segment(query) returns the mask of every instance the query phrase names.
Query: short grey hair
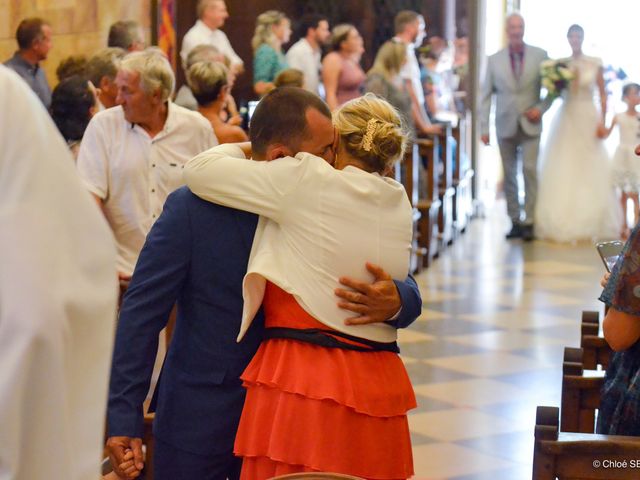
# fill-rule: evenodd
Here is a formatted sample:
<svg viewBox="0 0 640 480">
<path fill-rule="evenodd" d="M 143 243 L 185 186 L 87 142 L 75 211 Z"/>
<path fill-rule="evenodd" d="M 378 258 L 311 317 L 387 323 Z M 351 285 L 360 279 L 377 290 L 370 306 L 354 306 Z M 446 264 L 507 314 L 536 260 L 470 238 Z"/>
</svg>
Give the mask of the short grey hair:
<svg viewBox="0 0 640 480">
<path fill-rule="evenodd" d="M 223 54 L 221 52 L 216 46 L 208 44 L 199 44 L 192 49 L 187 56 L 185 64 L 185 70 L 187 70 L 194 64 L 199 62 L 208 61 L 219 61 L 223 58 Z"/>
<path fill-rule="evenodd" d="M 93 84 L 95 86 L 99 86 L 102 78 L 106 77 L 111 80 L 115 79 L 121 59 L 125 56 L 126 52 L 122 49 L 118 47 L 108 47 L 99 51 L 89 58 L 86 67 L 86 74 L 88 78 Z"/>
<path fill-rule="evenodd" d="M 154 51 L 146 50 L 144 51 L 131 53 L 125 56 L 122 61 L 119 70 L 135 72 L 140 75 L 140 84 L 145 93 L 149 95 L 153 94 L 159 88 L 163 102 L 168 100 L 173 93 L 175 85 L 175 77 L 171 66 L 168 60 Z"/>
<path fill-rule="evenodd" d="M 108 47 L 118 47 L 125 50 L 129 49 L 138 38 L 139 32 L 141 31 L 141 27 L 139 23 L 133 20 L 120 20 L 111 25 L 108 35 Z"/>
</svg>

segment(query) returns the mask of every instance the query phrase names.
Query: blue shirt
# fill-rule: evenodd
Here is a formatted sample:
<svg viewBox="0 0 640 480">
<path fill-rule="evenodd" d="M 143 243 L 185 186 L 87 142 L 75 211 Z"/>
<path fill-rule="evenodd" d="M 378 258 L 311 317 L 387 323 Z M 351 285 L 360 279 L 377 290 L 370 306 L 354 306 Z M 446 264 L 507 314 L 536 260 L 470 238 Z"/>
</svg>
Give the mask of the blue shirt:
<svg viewBox="0 0 640 480">
<path fill-rule="evenodd" d="M 17 52 L 16 52 L 13 57 L 5 62 L 5 66 L 9 67 L 17 73 L 24 79 L 31 89 L 35 92 L 47 109 L 49 108 L 51 101 L 51 90 L 46 77 L 44 70 L 40 68 L 39 64 L 33 65 L 28 62 Z"/>
</svg>

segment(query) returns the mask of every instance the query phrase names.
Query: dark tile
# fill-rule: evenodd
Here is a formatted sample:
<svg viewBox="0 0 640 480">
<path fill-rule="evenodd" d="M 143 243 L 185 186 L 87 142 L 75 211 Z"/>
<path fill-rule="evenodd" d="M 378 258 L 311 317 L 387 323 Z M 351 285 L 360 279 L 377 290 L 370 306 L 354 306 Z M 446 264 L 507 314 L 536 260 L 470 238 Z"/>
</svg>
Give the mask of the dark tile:
<svg viewBox="0 0 640 480">
<path fill-rule="evenodd" d="M 437 440 L 431 438 L 414 432 L 410 432 L 411 440 L 412 447 L 416 447 L 422 445 L 424 445 L 437 442 Z"/>
<path fill-rule="evenodd" d="M 484 353 L 488 350 L 475 347 L 448 342 L 440 339 L 438 340 L 426 340 L 419 342 L 406 343 L 401 346 L 401 353 L 408 357 L 420 359 L 427 359 L 439 357 L 444 357 L 480 353 Z"/>
<path fill-rule="evenodd" d="M 430 412 L 445 410 L 448 410 L 456 407 L 454 404 L 416 394 L 417 407 L 409 412 L 410 414 L 414 414 Z"/>
<path fill-rule="evenodd" d="M 483 437 L 458 441 L 454 443 L 486 454 L 526 465 L 532 465 L 534 439 L 533 428 L 532 430 L 513 433 L 487 436 Z"/>
<path fill-rule="evenodd" d="M 561 389 L 562 374 L 561 367 L 536 370 L 513 374 L 503 375 L 493 377 L 494 379 L 522 387 L 530 391 L 545 390 L 552 390 Z"/>
<path fill-rule="evenodd" d="M 561 368 L 563 360 L 565 346 L 561 345 L 539 345 L 530 348 L 515 350 L 510 353 L 532 358 L 537 361 L 552 365 L 557 365 Z"/>
<path fill-rule="evenodd" d="M 475 378 L 474 376 L 440 367 L 421 362 L 417 362 L 411 364 L 405 365 L 411 379 L 413 386 L 431 383 L 438 383 Z"/>
</svg>

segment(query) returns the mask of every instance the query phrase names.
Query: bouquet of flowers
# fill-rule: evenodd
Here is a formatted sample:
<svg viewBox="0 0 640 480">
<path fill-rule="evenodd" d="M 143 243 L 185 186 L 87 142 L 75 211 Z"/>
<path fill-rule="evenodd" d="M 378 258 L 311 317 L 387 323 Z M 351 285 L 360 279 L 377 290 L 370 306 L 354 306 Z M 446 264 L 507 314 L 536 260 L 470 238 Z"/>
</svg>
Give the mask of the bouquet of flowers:
<svg viewBox="0 0 640 480">
<path fill-rule="evenodd" d="M 540 67 L 542 86 L 547 90 L 548 94 L 554 98 L 560 96 L 563 90 L 567 88 L 571 80 L 573 80 L 575 75 L 570 69 L 566 60 L 562 59 L 556 60 L 547 60 L 542 63 Z"/>
</svg>

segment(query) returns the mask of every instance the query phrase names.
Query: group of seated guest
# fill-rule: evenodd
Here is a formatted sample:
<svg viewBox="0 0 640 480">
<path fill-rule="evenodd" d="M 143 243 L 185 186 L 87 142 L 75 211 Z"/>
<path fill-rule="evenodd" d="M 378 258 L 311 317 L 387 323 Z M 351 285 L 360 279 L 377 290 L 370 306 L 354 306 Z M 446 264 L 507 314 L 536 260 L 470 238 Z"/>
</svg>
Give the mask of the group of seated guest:
<svg viewBox="0 0 640 480">
<path fill-rule="evenodd" d="M 182 55 L 187 82 L 172 102 L 176 73 L 159 47 L 144 47 L 144 33 L 135 21 L 116 22 L 109 33 L 109 46 L 88 57 L 68 57 L 59 67 L 60 80 L 51 97 L 49 113 L 78 161 L 68 162 L 111 229 L 115 254 L 113 277 L 132 284 L 123 301 L 112 366 L 108 416 L 110 452 L 116 478 L 137 478 L 142 467 L 140 420 L 143 402 L 164 358 L 164 344 L 158 337 L 175 302 L 179 302 L 177 324 L 162 380 L 158 380 L 155 463 L 166 478 L 205 478 L 200 474 L 215 465 L 236 479 L 241 464 L 231 453 L 244 399 L 240 376 L 265 336 L 262 312 L 254 320 L 242 312 L 242 281 L 248 265 L 262 268 L 266 250 L 255 247 L 259 259 L 251 255 L 253 238 L 270 238 L 270 251 L 298 268 L 300 286 L 291 289 L 281 271 L 263 270 L 267 325 L 277 327 L 283 311 L 295 312 L 302 323 L 283 326 L 288 330 L 327 326 L 320 342 L 329 372 L 336 342 L 351 352 L 340 357 L 362 378 L 341 384 L 347 368 L 332 372 L 332 383 L 309 386 L 338 399 L 340 405 L 326 413 L 349 421 L 338 429 L 318 415 L 313 421 L 345 449 L 338 457 L 326 449 L 316 453 L 302 448 L 281 462 L 279 441 L 267 446 L 264 462 L 247 461 L 245 478 L 258 478 L 299 469 L 298 455 L 311 458 L 311 470 L 331 469 L 369 477 L 407 478 L 413 471 L 406 413 L 416 401 L 395 346 L 396 329 L 405 327 L 418 316 L 421 304 L 416 283 L 408 276 L 408 249 L 412 234 L 412 215 L 403 186 L 387 177 L 394 162 L 403 155 L 414 119 L 412 97 L 401 77 L 409 50 L 405 43 L 390 41 L 382 46 L 368 75 L 359 66 L 365 43 L 353 24 L 336 25 L 331 35 L 331 50 L 321 62 L 321 48 L 329 38 L 329 24 L 323 17 L 309 16 L 301 28 L 305 35 L 287 58 L 282 50 L 291 35 L 290 20 L 275 9 L 259 15 L 253 40 L 256 93 L 264 96 L 248 134 L 242 127 L 230 89 L 244 65 L 220 29 L 229 13 L 223 0 L 198 1 L 198 21 L 183 39 Z M 51 28 L 42 20 L 23 24 L 14 63 L 32 77 L 32 89 L 47 93 L 35 80 L 45 78 L 39 66 L 51 45 Z M 187 161 L 206 151 L 201 166 L 222 153 L 227 162 L 238 162 L 224 152 L 238 151 L 257 160 L 288 158 L 287 162 L 240 162 L 219 178 L 223 189 L 235 185 L 238 198 L 221 201 L 208 195 L 209 176 L 198 173 L 198 161 L 187 167 Z M 238 448 L 249 459 L 267 438 L 261 422 L 253 422 L 252 409 L 274 406 L 259 390 L 256 404 L 245 412 Z M 393 241 L 395 254 L 383 257 L 357 240 L 374 220 L 370 212 L 383 214 L 397 228 L 380 231 L 381 239 Z M 332 241 L 342 249 L 341 262 L 323 264 L 310 284 L 304 259 Z M 246 211 L 273 215 L 269 225 L 258 224 L 255 216 L 202 201 L 245 202 L 251 190 Z M 298 234 L 301 224 L 319 227 L 316 213 L 333 225 L 312 240 Z M 363 380 L 370 369 L 364 355 L 386 365 L 372 374 L 380 379 L 391 375 L 396 382 L 377 381 L 375 388 Z M 381 212 L 353 189 L 357 184 L 380 192 Z M 353 463 L 353 434 L 361 430 L 362 455 Z M 273 422 L 273 431 L 302 436 L 304 430 Z M 178 472 L 185 463 L 195 465 L 194 457 L 201 456 L 203 470 Z M 287 374 L 295 381 L 307 376 L 311 363 Z M 249 181 L 267 163 L 269 182 Z M 314 398 L 304 398 L 294 411 L 314 410 Z M 343 386 L 358 393 L 356 413 L 350 399 L 343 396 Z M 242 321 L 248 329 L 246 342 L 235 344 Z M 278 241 L 277 230 L 297 237 L 294 243 Z M 316 176 L 302 176 L 296 154 Z M 260 186 L 284 192 L 282 199 L 257 190 Z M 379 455 L 378 436 L 394 446 Z M 198 200 L 185 186 L 184 170 L 193 190 L 203 189 Z M 244 142 L 250 139 L 252 151 L 245 143 L 212 151 L 215 145 Z M 370 95 L 360 98 L 366 89 L 388 99 L 400 113 L 384 100 Z M 337 208 L 355 198 L 363 208 Z M 259 290 L 244 293 L 259 307 Z M 313 348 L 296 348 L 293 354 L 308 357 Z M 345 285 L 319 292 L 317 285 Z M 298 304 L 298 287 L 309 311 Z M 194 388 L 184 373 L 206 389 Z M 177 426 L 189 425 L 193 432 L 178 431 Z M 299 201 L 289 202 L 295 189 Z M 364 433 L 375 430 L 375 441 Z M 326 103 L 319 97 L 325 86 Z M 279 165 L 289 165 L 283 176 Z"/>
</svg>

